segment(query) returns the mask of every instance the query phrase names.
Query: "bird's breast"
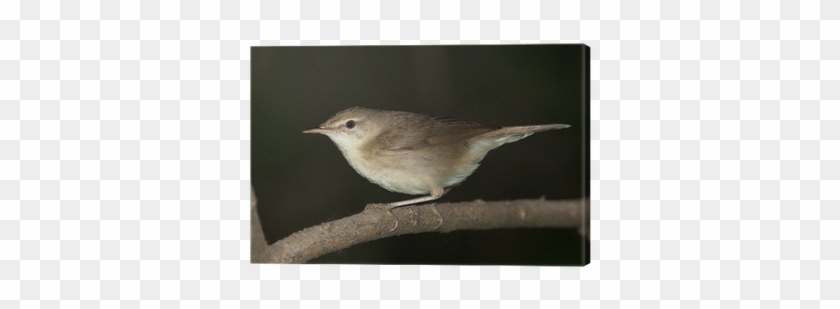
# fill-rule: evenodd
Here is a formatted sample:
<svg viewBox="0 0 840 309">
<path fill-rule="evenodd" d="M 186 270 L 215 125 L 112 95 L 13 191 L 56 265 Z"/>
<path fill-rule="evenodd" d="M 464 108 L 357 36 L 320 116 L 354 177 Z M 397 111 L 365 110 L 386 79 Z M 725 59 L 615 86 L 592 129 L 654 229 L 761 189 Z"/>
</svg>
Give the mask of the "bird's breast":
<svg viewBox="0 0 840 309">
<path fill-rule="evenodd" d="M 343 149 L 342 153 L 355 171 L 368 180 L 390 191 L 415 195 L 428 194 L 437 188 L 446 188 L 460 183 L 476 170 L 480 159 L 466 152 L 466 148 L 458 148 L 454 145 L 449 147 L 434 147 L 417 150 L 397 151 L 370 149 L 371 150 Z"/>
</svg>

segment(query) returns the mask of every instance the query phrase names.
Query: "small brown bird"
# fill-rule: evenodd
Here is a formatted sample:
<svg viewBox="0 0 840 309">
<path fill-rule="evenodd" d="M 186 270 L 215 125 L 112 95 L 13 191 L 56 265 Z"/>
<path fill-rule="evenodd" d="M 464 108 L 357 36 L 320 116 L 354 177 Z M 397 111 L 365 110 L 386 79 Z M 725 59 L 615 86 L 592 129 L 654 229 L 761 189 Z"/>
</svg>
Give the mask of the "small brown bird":
<svg viewBox="0 0 840 309">
<path fill-rule="evenodd" d="M 324 134 L 332 140 L 355 171 L 370 181 L 392 192 L 425 196 L 386 204 L 385 210 L 393 217 L 389 209 L 412 204 L 435 200 L 441 197 L 453 186 L 459 184 L 475 171 L 481 161 L 489 151 L 507 143 L 515 142 L 534 133 L 571 127 L 565 124 L 553 124 L 509 127 L 487 126 L 474 122 L 445 117 L 436 117 L 400 111 L 386 111 L 355 107 L 341 111 L 319 126 L 302 132 Z"/>
</svg>

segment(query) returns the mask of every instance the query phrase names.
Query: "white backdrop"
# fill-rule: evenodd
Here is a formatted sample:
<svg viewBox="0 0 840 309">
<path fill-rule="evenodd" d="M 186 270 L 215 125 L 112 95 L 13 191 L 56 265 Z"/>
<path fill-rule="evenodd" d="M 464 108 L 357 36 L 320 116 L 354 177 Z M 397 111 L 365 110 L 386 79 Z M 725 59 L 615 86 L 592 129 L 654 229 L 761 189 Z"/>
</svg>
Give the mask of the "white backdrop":
<svg viewBox="0 0 840 309">
<path fill-rule="evenodd" d="M 277 307 L 382 308 L 685 307 L 840 307 L 840 30 L 840 1 L 522 1 L 242 1 L 16 1 L 0 0 L 0 308 Z M 249 47 L 259 45 L 381 45 L 550 43 L 587 43 L 592 49 L 592 263 L 586 267 L 481 267 L 314 265 L 250 265 L 249 260 Z"/>
</svg>

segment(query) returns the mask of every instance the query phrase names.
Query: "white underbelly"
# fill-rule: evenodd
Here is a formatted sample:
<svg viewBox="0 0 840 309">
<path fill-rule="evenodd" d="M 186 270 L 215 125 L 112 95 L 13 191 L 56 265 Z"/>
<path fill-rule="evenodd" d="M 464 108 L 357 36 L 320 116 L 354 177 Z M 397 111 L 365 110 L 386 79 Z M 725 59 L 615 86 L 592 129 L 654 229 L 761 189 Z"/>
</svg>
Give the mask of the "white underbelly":
<svg viewBox="0 0 840 309">
<path fill-rule="evenodd" d="M 415 177 L 405 177 L 401 178 L 395 177 L 383 177 L 381 174 L 373 177 L 365 177 L 372 182 L 390 191 L 395 192 L 414 195 L 425 195 L 430 194 L 430 186 L 426 183 Z"/>
<path fill-rule="evenodd" d="M 353 169 L 359 174 L 371 182 L 393 192 L 415 195 L 425 195 L 430 193 L 433 185 L 434 181 L 425 176 L 425 172 L 398 167 L 389 166 L 380 162 L 372 162 L 364 159 L 360 156 L 356 157 L 353 161 L 346 157 L 353 154 L 344 153 L 345 157 Z"/>
<path fill-rule="evenodd" d="M 477 169 L 478 163 L 464 165 L 460 170 L 450 172 L 431 167 L 422 168 L 417 165 L 401 163 L 397 165 L 379 161 L 366 160 L 364 156 L 360 156 L 356 153 L 343 153 L 348 162 L 354 169 L 359 174 L 370 181 L 390 191 L 400 193 L 415 195 L 427 195 L 436 189 L 443 189 L 461 183 Z M 348 159 L 348 155 L 353 156 L 353 160 Z"/>
</svg>

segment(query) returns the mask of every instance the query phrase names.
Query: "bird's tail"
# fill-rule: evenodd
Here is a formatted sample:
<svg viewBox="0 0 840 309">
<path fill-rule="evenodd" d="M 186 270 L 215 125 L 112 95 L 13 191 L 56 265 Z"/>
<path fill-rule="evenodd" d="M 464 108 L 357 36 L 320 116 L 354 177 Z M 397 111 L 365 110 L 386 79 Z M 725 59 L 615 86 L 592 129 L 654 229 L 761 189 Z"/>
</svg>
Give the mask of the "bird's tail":
<svg viewBox="0 0 840 309">
<path fill-rule="evenodd" d="M 570 125 L 564 124 L 548 124 L 544 125 L 537 125 L 523 126 L 505 127 L 482 134 L 473 139 L 476 141 L 480 140 L 492 142 L 488 145 L 491 149 L 502 145 L 520 140 L 535 133 L 552 130 L 562 129 L 570 127 Z"/>
<path fill-rule="evenodd" d="M 529 135 L 535 133 L 551 130 L 561 129 L 570 127 L 570 125 L 564 124 L 548 124 L 546 125 L 517 126 L 511 127 L 504 127 L 498 130 L 492 131 L 485 134 L 485 136 L 502 136 L 509 135 L 513 136 L 524 135 Z"/>
</svg>

